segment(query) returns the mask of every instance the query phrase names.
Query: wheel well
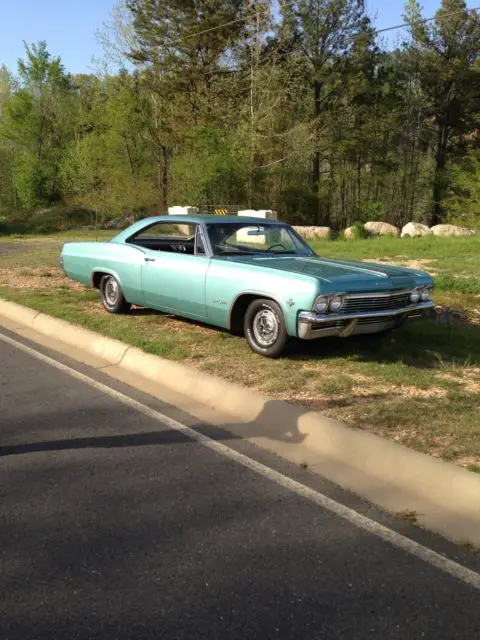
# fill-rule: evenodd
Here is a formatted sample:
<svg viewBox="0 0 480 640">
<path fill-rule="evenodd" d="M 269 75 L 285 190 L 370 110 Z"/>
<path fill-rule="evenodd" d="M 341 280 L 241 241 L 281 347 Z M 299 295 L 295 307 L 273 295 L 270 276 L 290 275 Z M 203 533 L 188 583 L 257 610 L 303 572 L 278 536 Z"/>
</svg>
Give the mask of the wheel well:
<svg viewBox="0 0 480 640">
<path fill-rule="evenodd" d="M 98 289 L 100 288 L 100 284 L 102 277 L 107 274 L 103 272 L 93 272 L 91 276 L 92 286 Z"/>
<path fill-rule="evenodd" d="M 246 311 L 251 302 L 257 299 L 268 299 L 273 301 L 271 302 L 276 302 L 274 299 L 266 295 L 254 294 L 241 294 L 235 301 L 230 313 L 230 330 L 233 332 L 243 332 L 243 323 Z"/>
</svg>

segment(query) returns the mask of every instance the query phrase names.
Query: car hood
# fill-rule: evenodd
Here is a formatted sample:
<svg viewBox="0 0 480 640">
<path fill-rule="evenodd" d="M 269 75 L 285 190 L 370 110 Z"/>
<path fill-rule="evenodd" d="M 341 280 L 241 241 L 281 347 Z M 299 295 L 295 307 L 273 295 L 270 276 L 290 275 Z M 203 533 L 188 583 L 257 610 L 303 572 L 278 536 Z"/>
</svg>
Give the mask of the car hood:
<svg viewBox="0 0 480 640">
<path fill-rule="evenodd" d="M 325 290 L 343 290 L 347 291 L 387 290 L 412 287 L 424 282 L 431 281 L 427 273 L 412 269 L 384 264 L 328 259 L 317 256 L 287 256 L 283 257 L 267 256 L 231 256 L 228 260 L 270 269 L 278 270 L 313 277 L 319 280 Z"/>
</svg>

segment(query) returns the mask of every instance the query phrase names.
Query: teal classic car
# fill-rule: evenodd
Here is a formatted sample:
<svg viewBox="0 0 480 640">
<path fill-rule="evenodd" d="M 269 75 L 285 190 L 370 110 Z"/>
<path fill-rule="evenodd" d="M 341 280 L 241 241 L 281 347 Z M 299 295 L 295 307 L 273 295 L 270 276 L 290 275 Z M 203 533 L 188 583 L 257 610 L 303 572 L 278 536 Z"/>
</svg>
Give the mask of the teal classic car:
<svg viewBox="0 0 480 640">
<path fill-rule="evenodd" d="M 111 313 L 125 313 L 133 304 L 169 313 L 243 333 L 253 351 L 268 357 L 280 357 L 290 338 L 309 339 L 336 336 L 345 337 L 360 334 L 379 334 L 399 326 L 406 320 L 423 316 L 435 305 L 430 299 L 433 281 L 427 273 L 402 267 L 329 259 L 318 256 L 288 224 L 254 218 L 180 215 L 152 217 L 138 221 L 108 242 L 77 242 L 64 244 L 60 260 L 67 277 L 99 289 L 104 308 Z"/>
</svg>

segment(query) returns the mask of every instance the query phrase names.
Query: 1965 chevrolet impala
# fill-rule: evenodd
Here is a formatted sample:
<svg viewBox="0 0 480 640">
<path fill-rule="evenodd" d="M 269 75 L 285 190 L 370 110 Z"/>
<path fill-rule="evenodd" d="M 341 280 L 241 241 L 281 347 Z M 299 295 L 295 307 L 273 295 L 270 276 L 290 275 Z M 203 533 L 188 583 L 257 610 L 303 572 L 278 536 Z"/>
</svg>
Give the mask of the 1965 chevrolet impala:
<svg viewBox="0 0 480 640">
<path fill-rule="evenodd" d="M 433 282 L 429 275 L 421 271 L 393 266 L 325 259 L 317 255 L 288 224 L 254 218 L 199 216 L 161 216 L 138 221 L 108 242 L 65 243 L 60 260 L 64 271 L 70 278 L 99 289 L 104 307 L 110 313 L 127 312 L 132 304 L 167 312 L 236 331 L 243 331 L 251 348 L 264 356 L 279 357 L 291 336 L 306 339 L 384 332 L 399 326 L 406 320 L 424 315 L 435 305 L 430 299 Z"/>
</svg>

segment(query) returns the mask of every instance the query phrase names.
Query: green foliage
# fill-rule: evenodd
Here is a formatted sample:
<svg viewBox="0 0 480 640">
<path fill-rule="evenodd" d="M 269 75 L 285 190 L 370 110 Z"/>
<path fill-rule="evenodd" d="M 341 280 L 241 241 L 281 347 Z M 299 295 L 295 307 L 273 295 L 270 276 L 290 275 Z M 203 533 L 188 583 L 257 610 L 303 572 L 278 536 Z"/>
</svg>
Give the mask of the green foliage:
<svg viewBox="0 0 480 640">
<path fill-rule="evenodd" d="M 10 148 L 12 160 L 12 181 L 15 186 L 15 195 L 24 207 L 33 207 L 42 204 L 51 204 L 60 200 L 61 194 L 58 181 L 58 168 L 62 153 L 73 132 L 70 112 L 73 100 L 73 87 L 70 76 L 66 74 L 58 58 L 52 59 L 46 48 L 46 44 L 42 42 L 38 46 L 26 47 L 27 60 L 19 60 L 19 88 L 4 100 L 0 125 L 0 140 Z"/>
<path fill-rule="evenodd" d="M 433 223 L 448 219 L 469 226 L 478 226 L 478 127 L 480 111 L 480 23 L 477 11 L 467 11 L 463 0 L 444 0 L 433 22 L 424 24 L 417 0 L 408 1 L 406 16 L 411 28 L 406 42 L 395 51 L 382 50 L 360 0 L 284 0 L 276 12 L 273 3 L 246 4 L 238 0 L 201 0 L 195 3 L 149 0 L 125 0 L 122 15 L 109 32 L 110 48 L 123 53 L 133 71 L 122 69 L 114 74 L 71 76 L 43 42 L 26 48 L 15 77 L 0 66 L 0 216 L 29 218 L 37 209 L 78 205 L 96 211 L 100 221 L 131 211 L 141 214 L 164 213 L 171 204 L 211 205 L 225 204 L 277 209 L 282 218 L 292 223 L 329 225 L 339 232 L 356 221 L 383 220 L 400 226 L 411 220 Z"/>
<path fill-rule="evenodd" d="M 412 42 L 406 53 L 408 68 L 422 95 L 425 120 L 425 139 L 434 152 L 435 168 L 432 183 L 432 214 L 430 219 L 433 224 L 438 224 L 444 212 L 443 202 L 448 191 L 448 164 L 456 153 L 465 151 L 466 139 L 475 130 L 480 98 L 480 70 L 478 63 L 480 52 L 480 15 L 475 11 L 468 11 L 465 0 L 443 0 L 432 23 L 421 22 L 422 17 L 419 3 L 415 0 L 409 0 L 406 16 L 411 28 Z"/>
<path fill-rule="evenodd" d="M 471 152 L 459 161 L 453 168 L 450 175 L 450 193 L 446 203 L 450 222 L 463 226 L 480 228 L 480 152 L 477 150 Z"/>
<path fill-rule="evenodd" d="M 318 211 L 321 206 L 319 195 L 309 190 L 293 186 L 282 191 L 281 196 L 281 208 L 282 218 L 291 224 L 298 225 L 307 224 L 316 218 Z"/>
<path fill-rule="evenodd" d="M 233 150 L 231 140 L 223 136 L 222 132 L 212 127 L 201 126 L 193 128 L 186 137 L 181 150 L 175 159 L 173 166 L 174 179 L 172 186 L 172 195 L 178 202 L 202 202 L 206 204 L 224 203 L 232 199 L 234 203 L 244 201 L 246 189 L 247 169 L 240 156 Z"/>
<path fill-rule="evenodd" d="M 347 240 L 359 240 L 368 238 L 368 235 L 364 228 L 364 223 L 358 221 L 351 225 L 351 236 Z M 346 239 L 342 234 L 341 239 Z"/>
<path fill-rule="evenodd" d="M 0 219 L 0 233 L 10 235 L 14 234 L 23 235 L 48 234 L 63 230 L 65 231 L 85 227 L 93 226 L 97 223 L 95 212 L 83 207 L 64 207 L 58 206 L 46 209 L 40 209 L 27 214 L 18 214 L 2 221 Z"/>
<path fill-rule="evenodd" d="M 360 203 L 355 214 L 355 217 L 358 222 L 354 223 L 357 227 L 359 223 L 363 230 L 363 223 L 370 221 L 379 221 L 384 219 L 385 217 L 382 203 L 378 202 L 370 201 L 364 201 L 366 202 Z"/>
</svg>

